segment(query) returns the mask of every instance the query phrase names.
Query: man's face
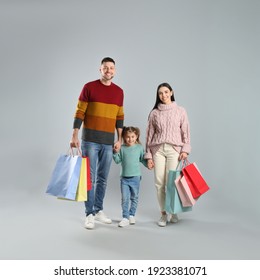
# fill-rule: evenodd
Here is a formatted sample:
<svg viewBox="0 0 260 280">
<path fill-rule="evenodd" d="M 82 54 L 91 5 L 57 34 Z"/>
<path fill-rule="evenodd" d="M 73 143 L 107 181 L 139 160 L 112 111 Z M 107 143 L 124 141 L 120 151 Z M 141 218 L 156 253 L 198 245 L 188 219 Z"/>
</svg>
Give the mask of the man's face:
<svg viewBox="0 0 260 280">
<path fill-rule="evenodd" d="M 114 63 L 110 62 L 104 62 L 101 66 L 100 70 L 102 78 L 103 79 L 107 81 L 109 81 L 113 79 L 115 72 L 115 67 Z"/>
</svg>

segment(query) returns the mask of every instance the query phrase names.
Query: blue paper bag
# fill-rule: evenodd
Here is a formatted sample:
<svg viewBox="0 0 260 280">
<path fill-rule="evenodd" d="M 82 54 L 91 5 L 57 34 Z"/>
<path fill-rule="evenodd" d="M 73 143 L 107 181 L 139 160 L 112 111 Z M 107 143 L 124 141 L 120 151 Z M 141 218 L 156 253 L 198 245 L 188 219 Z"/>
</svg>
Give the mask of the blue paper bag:
<svg viewBox="0 0 260 280">
<path fill-rule="evenodd" d="M 82 158 L 81 156 L 65 155 L 60 155 L 57 161 L 54 169 L 49 183 L 47 189 L 46 193 L 55 196 L 72 200 L 75 200 L 76 196 L 79 179 L 81 164 Z"/>
<path fill-rule="evenodd" d="M 171 214 L 178 214 L 176 213 L 191 211 L 193 206 L 183 207 L 175 184 L 175 181 L 180 174 L 181 172 L 181 170 L 176 169 L 178 170 L 169 170 L 167 186 L 166 187 L 165 209 L 165 211 Z"/>
</svg>

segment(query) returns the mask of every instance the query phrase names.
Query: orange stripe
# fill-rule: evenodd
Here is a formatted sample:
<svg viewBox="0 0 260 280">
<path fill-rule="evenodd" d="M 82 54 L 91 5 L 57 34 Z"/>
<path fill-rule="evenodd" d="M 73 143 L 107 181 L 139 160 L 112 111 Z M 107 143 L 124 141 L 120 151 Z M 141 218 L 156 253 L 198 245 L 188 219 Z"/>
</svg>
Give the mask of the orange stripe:
<svg viewBox="0 0 260 280">
<path fill-rule="evenodd" d="M 86 128 L 94 130 L 102 131 L 112 133 L 116 132 L 115 131 L 115 119 L 105 118 L 103 117 L 87 116 L 84 123 L 84 128 Z"/>
</svg>

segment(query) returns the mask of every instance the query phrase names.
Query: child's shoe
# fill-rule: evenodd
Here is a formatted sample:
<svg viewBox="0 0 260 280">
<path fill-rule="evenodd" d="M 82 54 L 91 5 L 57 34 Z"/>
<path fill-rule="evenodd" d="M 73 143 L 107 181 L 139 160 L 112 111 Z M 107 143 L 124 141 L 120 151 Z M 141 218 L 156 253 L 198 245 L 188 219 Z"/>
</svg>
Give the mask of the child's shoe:
<svg viewBox="0 0 260 280">
<path fill-rule="evenodd" d="M 124 227 L 129 226 L 129 220 L 127 218 L 123 218 L 118 225 L 120 227 Z"/>
<path fill-rule="evenodd" d="M 129 218 L 129 222 L 131 225 L 135 224 L 136 220 L 135 222 L 135 217 L 130 215 Z"/>
</svg>

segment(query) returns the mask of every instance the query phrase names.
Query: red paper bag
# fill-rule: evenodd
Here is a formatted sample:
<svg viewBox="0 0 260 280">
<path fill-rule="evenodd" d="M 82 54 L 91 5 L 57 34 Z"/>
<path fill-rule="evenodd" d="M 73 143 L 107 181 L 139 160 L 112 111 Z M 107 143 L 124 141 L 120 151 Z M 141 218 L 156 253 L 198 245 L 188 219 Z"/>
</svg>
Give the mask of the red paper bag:
<svg viewBox="0 0 260 280">
<path fill-rule="evenodd" d="M 209 190 L 209 187 L 203 177 L 201 173 L 196 164 L 197 163 L 190 163 L 182 169 L 182 173 L 185 178 L 190 189 L 193 197 L 194 198 L 196 199 Z"/>
<path fill-rule="evenodd" d="M 91 190 L 92 186 L 91 179 L 90 164 L 89 158 L 87 156 L 86 158 L 86 176 L 87 174 L 86 178 L 87 182 L 86 181 L 87 187 L 87 191 Z"/>
</svg>

